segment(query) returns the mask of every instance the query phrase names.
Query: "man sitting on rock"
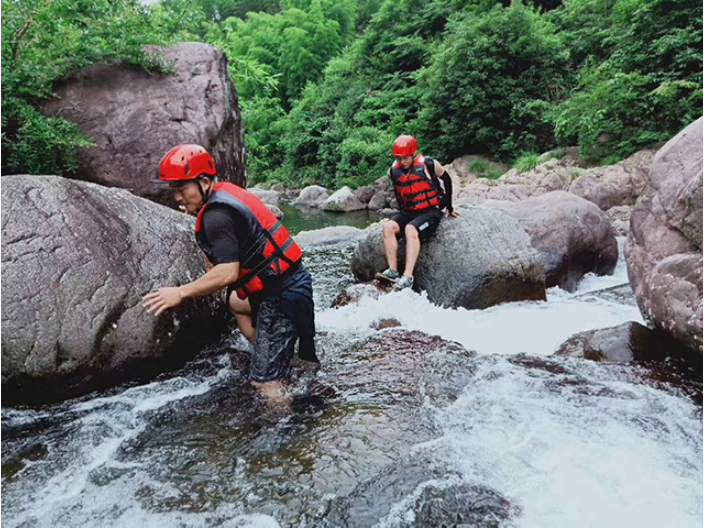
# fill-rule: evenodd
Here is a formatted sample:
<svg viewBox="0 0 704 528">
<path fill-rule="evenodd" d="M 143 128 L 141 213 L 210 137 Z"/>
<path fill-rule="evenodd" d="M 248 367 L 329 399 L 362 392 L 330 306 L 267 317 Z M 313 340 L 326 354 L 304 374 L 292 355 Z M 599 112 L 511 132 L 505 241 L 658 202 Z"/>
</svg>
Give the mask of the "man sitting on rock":
<svg viewBox="0 0 704 528">
<path fill-rule="evenodd" d="M 300 339 L 299 354 L 302 359 L 317 362 L 314 341 L 315 331 L 311 276 L 301 262 L 301 250 L 284 227 L 258 198 L 230 182 L 217 183 L 215 162 L 203 147 L 196 145 L 181 145 L 168 152 L 160 163 L 159 180 L 171 186 L 180 209 L 196 217 L 195 233 L 197 241 L 212 266 L 200 279 L 181 286 L 161 288 L 144 296 L 144 306 L 157 316 L 188 298 L 202 296 L 227 288 L 227 302 L 243 334 L 255 345 L 251 360 L 250 377 L 253 385 L 262 391 L 268 404 L 283 404 L 287 398 L 282 381 L 289 377 L 295 342 Z"/>
<path fill-rule="evenodd" d="M 422 241 L 426 241 L 436 230 L 445 208 L 445 216 L 460 217 L 452 208 L 452 183 L 449 175 L 440 163 L 417 152 L 416 138 L 409 135 L 400 135 L 393 144 L 393 154 L 396 159 L 389 172 L 399 206 L 400 212 L 383 225 L 383 240 L 386 258 L 389 268 L 375 277 L 380 281 L 393 284 L 395 291 L 413 287 L 413 271 L 418 258 Z M 397 258 L 398 244 L 397 237 L 406 237 L 406 258 L 403 276 L 399 276 Z M 442 178 L 444 189 L 438 181 L 438 177 Z"/>
</svg>

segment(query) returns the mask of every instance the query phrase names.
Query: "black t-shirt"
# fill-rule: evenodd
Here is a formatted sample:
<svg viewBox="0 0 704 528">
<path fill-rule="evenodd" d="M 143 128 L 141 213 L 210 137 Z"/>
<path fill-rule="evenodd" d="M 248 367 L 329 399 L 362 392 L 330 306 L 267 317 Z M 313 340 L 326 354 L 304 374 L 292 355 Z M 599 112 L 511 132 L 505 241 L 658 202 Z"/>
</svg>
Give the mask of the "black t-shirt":
<svg viewBox="0 0 704 528">
<path fill-rule="evenodd" d="M 212 204 L 207 207 L 201 218 L 201 229 L 211 248 L 215 264 L 231 263 L 240 261 L 241 249 L 248 238 L 248 223 L 239 213 L 227 205 L 219 204 Z M 288 289 L 297 285 L 301 278 L 308 274 L 302 266 L 293 273 L 289 273 L 280 280 L 275 276 L 264 278 L 264 290 L 261 294 L 272 294 Z"/>
<path fill-rule="evenodd" d="M 220 264 L 236 262 L 240 261 L 240 248 L 247 237 L 247 223 L 237 212 L 228 206 L 217 204 L 211 204 L 204 212 L 201 218 L 201 228 L 211 248 L 215 263 Z"/>
</svg>

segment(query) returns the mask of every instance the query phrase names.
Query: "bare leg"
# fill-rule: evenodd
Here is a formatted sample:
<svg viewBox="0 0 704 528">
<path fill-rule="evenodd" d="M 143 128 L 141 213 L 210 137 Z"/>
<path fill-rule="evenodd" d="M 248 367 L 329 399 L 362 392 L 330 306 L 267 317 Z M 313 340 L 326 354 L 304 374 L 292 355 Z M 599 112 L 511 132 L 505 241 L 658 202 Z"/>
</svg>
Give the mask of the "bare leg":
<svg viewBox="0 0 704 528">
<path fill-rule="evenodd" d="M 421 245 L 417 229 L 409 223 L 404 230 L 406 242 L 406 262 L 404 272 L 403 274 L 413 278 L 413 273 L 419 254 Z"/>
<path fill-rule="evenodd" d="M 256 338 L 256 331 L 253 325 L 251 307 L 248 299 L 241 300 L 234 292 L 230 297 L 229 307 L 237 322 L 240 330 L 245 337 L 252 343 L 254 343 Z"/>
<path fill-rule="evenodd" d="M 291 402 L 291 397 L 282 382 L 277 380 L 278 381 L 262 382 L 251 381 L 252 386 L 259 390 L 264 398 L 267 407 L 274 408 L 287 408 Z"/>
<path fill-rule="evenodd" d="M 396 236 L 400 231 L 400 227 L 398 223 L 392 220 L 387 222 L 383 226 L 383 231 L 382 233 L 386 259 L 389 267 L 391 270 L 398 271 L 397 253 L 398 251 L 398 242 Z"/>
</svg>

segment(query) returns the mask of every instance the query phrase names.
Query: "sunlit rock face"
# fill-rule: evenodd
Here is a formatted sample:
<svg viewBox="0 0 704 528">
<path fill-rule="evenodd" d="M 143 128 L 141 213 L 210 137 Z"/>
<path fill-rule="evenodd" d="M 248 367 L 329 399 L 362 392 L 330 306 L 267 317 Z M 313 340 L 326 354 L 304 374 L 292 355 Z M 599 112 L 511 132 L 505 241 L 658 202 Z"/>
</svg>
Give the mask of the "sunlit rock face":
<svg viewBox="0 0 704 528">
<path fill-rule="evenodd" d="M 75 178 L 105 185 L 130 189 L 138 195 L 166 204 L 173 204 L 170 188 L 152 183 L 157 178 L 159 163 L 164 154 L 176 145 L 196 143 L 204 147 L 214 156 L 220 180 L 245 185 L 245 156 L 244 135 L 236 90 L 229 77 L 226 58 L 223 52 L 210 45 L 199 43 L 181 43 L 169 48 L 150 48 L 171 68 L 169 72 L 148 71 L 141 67 L 123 64 L 88 66 L 55 86 L 57 97 L 43 104 L 43 111 L 48 115 L 57 115 L 77 124 L 79 131 L 94 142 L 96 146 L 80 149 L 77 155 L 79 167 Z"/>
<path fill-rule="evenodd" d="M 702 353 L 702 117 L 682 131 L 657 152 L 649 175 L 647 192 L 638 199 L 630 220 L 630 231 L 625 249 L 629 280 L 633 288 L 640 310 L 647 321 L 693 350 Z"/>
</svg>

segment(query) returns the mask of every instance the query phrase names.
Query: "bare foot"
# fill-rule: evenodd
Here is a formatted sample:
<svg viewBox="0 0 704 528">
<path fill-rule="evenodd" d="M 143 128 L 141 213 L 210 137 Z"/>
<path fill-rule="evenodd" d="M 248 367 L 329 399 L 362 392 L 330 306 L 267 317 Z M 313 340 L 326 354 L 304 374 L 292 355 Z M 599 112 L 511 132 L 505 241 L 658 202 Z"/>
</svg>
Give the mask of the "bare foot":
<svg viewBox="0 0 704 528">
<path fill-rule="evenodd" d="M 266 406 L 273 409 L 286 409 L 290 407 L 292 400 L 291 396 L 284 385 L 281 381 L 261 382 L 252 381 L 252 386 L 259 390 L 265 401 Z"/>
</svg>

